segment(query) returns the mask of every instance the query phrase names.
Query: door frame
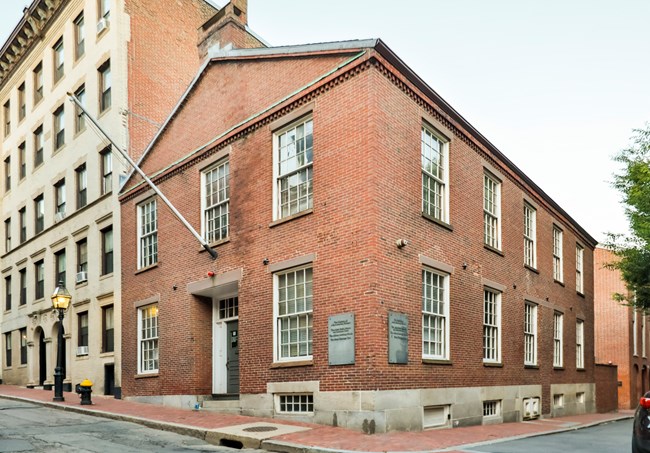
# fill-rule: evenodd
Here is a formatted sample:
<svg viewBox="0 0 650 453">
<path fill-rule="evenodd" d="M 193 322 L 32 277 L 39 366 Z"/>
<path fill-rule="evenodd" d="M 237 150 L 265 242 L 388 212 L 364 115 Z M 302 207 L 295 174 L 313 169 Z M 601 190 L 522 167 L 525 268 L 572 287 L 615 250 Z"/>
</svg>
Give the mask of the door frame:
<svg viewBox="0 0 650 453">
<path fill-rule="evenodd" d="M 227 394 L 227 349 L 228 345 L 227 324 L 228 322 L 240 320 L 238 316 L 234 317 L 219 319 L 219 301 L 230 298 L 238 295 L 232 295 L 232 296 L 213 298 L 212 303 L 213 308 L 212 321 L 212 394 Z"/>
</svg>

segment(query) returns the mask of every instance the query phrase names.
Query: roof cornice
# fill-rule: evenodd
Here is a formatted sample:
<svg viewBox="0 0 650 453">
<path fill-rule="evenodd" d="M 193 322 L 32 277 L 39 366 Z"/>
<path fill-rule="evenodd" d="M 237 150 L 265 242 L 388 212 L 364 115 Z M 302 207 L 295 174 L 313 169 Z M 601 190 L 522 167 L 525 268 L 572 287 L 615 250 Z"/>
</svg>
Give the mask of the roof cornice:
<svg viewBox="0 0 650 453">
<path fill-rule="evenodd" d="M 19 64 L 36 42 L 40 41 L 46 29 L 57 15 L 70 0 L 34 0 L 30 6 L 25 8 L 23 12 L 23 16 L 9 37 L 0 50 L 0 88 L 4 85 Z"/>
</svg>

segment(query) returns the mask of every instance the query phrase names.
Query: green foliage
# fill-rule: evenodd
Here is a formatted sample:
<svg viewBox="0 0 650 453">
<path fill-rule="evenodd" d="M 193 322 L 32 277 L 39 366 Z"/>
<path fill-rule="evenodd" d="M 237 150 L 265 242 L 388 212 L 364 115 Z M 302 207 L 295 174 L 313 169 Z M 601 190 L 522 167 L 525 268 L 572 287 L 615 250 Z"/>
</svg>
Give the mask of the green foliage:
<svg viewBox="0 0 650 453">
<path fill-rule="evenodd" d="M 631 146 L 619 153 L 613 160 L 622 164 L 622 171 L 614 176 L 614 187 L 621 192 L 625 206 L 625 211 L 630 224 L 631 237 L 610 234 L 605 244 L 608 248 L 612 249 L 618 258 L 615 262 L 609 263 L 608 267 L 619 270 L 630 292 L 630 295 L 616 294 L 615 298 L 620 301 L 644 310 L 650 310 L 650 124 L 646 124 L 645 129 L 636 129 L 632 138 Z"/>
</svg>

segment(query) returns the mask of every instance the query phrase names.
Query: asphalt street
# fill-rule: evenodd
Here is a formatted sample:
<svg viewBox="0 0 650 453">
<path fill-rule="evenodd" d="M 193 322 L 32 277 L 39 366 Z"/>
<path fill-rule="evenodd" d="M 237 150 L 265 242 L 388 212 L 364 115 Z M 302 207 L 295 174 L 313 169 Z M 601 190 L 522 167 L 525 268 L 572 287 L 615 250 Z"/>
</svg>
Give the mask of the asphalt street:
<svg viewBox="0 0 650 453">
<path fill-rule="evenodd" d="M 72 412 L 48 408 L 39 405 L 23 402 L 0 399 L 0 453 L 11 452 L 111 452 L 128 453 L 151 452 L 179 453 L 184 452 L 234 452 L 231 448 L 215 446 L 196 438 L 148 428 L 141 425 L 85 415 Z M 238 451 L 253 453 L 260 453 L 264 450 L 243 449 Z"/>
<path fill-rule="evenodd" d="M 628 419 L 577 430 L 554 434 L 527 438 L 513 441 L 500 442 L 464 450 L 468 452 L 479 453 L 543 453 L 560 452 L 583 453 L 619 453 L 631 451 L 632 420 Z"/>
</svg>

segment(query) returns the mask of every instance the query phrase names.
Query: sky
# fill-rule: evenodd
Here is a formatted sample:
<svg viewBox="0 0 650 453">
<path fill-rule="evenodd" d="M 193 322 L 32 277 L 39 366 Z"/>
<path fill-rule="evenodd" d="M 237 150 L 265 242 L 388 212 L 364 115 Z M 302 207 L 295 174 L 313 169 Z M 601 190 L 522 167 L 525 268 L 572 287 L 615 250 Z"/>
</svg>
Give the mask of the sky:
<svg viewBox="0 0 650 453">
<path fill-rule="evenodd" d="M 248 0 L 249 27 L 273 46 L 372 38 L 381 38 L 399 57 L 597 240 L 604 241 L 606 232 L 627 233 L 628 225 L 620 195 L 610 184 L 618 168 L 611 158 L 627 146 L 635 128 L 643 128 L 650 119 L 650 59 L 647 54 L 650 41 L 650 0 L 390 0 Z M 30 2 L 22 0 L 3 0 L 0 9 L 0 39 L 4 42 Z"/>
</svg>

